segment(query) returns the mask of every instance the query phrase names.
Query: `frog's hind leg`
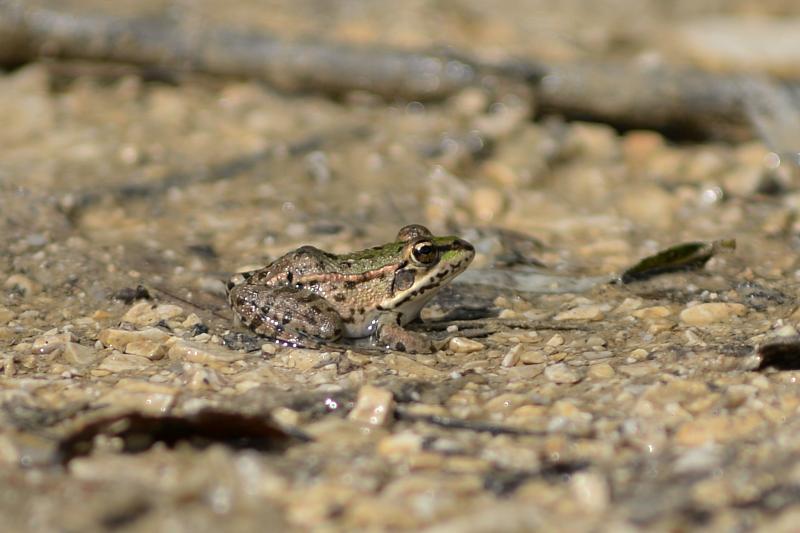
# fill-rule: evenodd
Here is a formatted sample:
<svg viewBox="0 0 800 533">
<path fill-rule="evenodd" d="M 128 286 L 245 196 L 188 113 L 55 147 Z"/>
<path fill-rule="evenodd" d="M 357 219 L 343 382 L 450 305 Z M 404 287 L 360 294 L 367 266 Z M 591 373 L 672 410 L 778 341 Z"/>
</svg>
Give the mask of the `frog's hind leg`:
<svg viewBox="0 0 800 533">
<path fill-rule="evenodd" d="M 327 343 L 334 342 L 342 337 L 344 329 L 341 317 L 331 304 L 322 297 L 307 290 L 290 287 L 273 287 L 243 284 L 231 288 L 229 295 L 232 308 L 243 324 L 258 334 L 288 345 L 312 348 L 318 348 Z"/>
</svg>

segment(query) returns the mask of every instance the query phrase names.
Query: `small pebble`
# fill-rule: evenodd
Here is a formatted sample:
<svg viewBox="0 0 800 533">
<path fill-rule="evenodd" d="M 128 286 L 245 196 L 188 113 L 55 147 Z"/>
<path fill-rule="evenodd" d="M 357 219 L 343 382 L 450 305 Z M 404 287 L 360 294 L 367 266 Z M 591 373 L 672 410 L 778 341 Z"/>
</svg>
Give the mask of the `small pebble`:
<svg viewBox="0 0 800 533">
<path fill-rule="evenodd" d="M 33 353 L 42 354 L 50 353 L 59 349 L 63 349 L 65 344 L 76 340 L 74 336 L 69 332 L 58 334 L 53 333 L 44 335 L 35 339 L 32 345 L 32 349 Z"/>
<path fill-rule="evenodd" d="M 3 286 L 8 289 L 18 290 L 22 294 L 25 296 L 30 296 L 38 292 L 39 287 L 36 283 L 26 276 L 15 274 L 8 277 Z"/>
<path fill-rule="evenodd" d="M 581 320 L 598 321 L 603 319 L 605 315 L 606 306 L 594 304 L 582 305 L 557 314 L 553 319 L 557 321 L 572 320 Z"/>
<path fill-rule="evenodd" d="M 134 305 L 125 313 L 121 319 L 124 322 L 139 326 L 147 326 L 154 325 L 160 322 L 172 319 L 184 315 L 184 310 L 177 305 L 165 304 L 155 305 L 149 302 L 143 301 Z"/>
<path fill-rule="evenodd" d="M 412 454 L 419 452 L 422 448 L 424 440 L 421 435 L 407 431 L 403 431 L 383 438 L 378 444 L 377 449 L 379 454 L 386 457 L 402 459 Z"/>
<path fill-rule="evenodd" d="M 490 222 L 496 218 L 502 212 L 504 205 L 504 198 L 500 189 L 491 187 L 479 187 L 473 191 L 470 197 L 470 201 L 472 209 L 478 219 L 483 222 Z"/>
<path fill-rule="evenodd" d="M 139 370 L 148 366 L 150 362 L 147 358 L 139 356 L 127 354 L 123 354 L 118 352 L 114 352 L 103 359 L 97 370 L 104 370 L 111 373 L 115 373 Z"/>
<path fill-rule="evenodd" d="M 146 339 L 132 341 L 126 345 L 124 352 L 130 354 L 144 356 L 151 360 L 158 360 L 163 358 L 166 354 L 167 349 L 164 343 Z"/>
<path fill-rule="evenodd" d="M 662 318 L 666 317 L 672 314 L 671 310 L 665 306 L 653 306 L 636 310 L 631 313 L 634 317 L 641 319 L 645 319 Z"/>
<path fill-rule="evenodd" d="M 501 366 L 506 368 L 515 366 L 519 362 L 520 358 L 520 354 L 524 348 L 522 344 L 517 344 L 507 351 L 502 360 Z"/>
<path fill-rule="evenodd" d="M 733 316 L 742 316 L 746 314 L 747 309 L 744 305 L 736 303 L 726 303 L 714 302 L 712 303 L 703 303 L 688 307 L 680 313 L 680 320 L 686 324 L 696 326 L 702 326 L 725 321 L 729 319 Z"/>
<path fill-rule="evenodd" d="M 261 349 L 264 354 L 273 355 L 277 352 L 277 348 L 276 343 L 272 342 L 270 343 L 266 343 L 261 345 Z"/>
<path fill-rule="evenodd" d="M 469 353 L 482 350 L 486 347 L 482 343 L 463 337 L 452 337 L 448 344 L 448 348 L 455 353 Z"/>
<path fill-rule="evenodd" d="M 558 334 L 554 334 L 546 343 L 546 346 L 551 347 L 557 347 L 563 345 L 565 341 L 562 335 Z"/>
<path fill-rule="evenodd" d="M 528 381 L 543 373 L 544 369 L 544 365 L 520 365 L 508 369 L 507 374 L 511 381 Z"/>
<path fill-rule="evenodd" d="M 601 379 L 607 379 L 613 377 L 616 373 L 614 369 L 610 364 L 606 363 L 597 363 L 599 364 L 591 365 L 588 369 L 587 374 L 590 378 Z"/>
<path fill-rule="evenodd" d="M 519 357 L 519 360 L 524 364 L 541 364 L 547 362 L 547 357 L 542 351 L 534 350 L 524 351 Z"/>
<path fill-rule="evenodd" d="M 598 473 L 592 472 L 577 472 L 570 477 L 570 488 L 572 493 L 581 507 L 587 511 L 596 513 L 604 511 L 608 506 L 610 502 L 610 491 L 608 483 L 604 477 Z"/>
<path fill-rule="evenodd" d="M 385 426 L 392 420 L 393 416 L 394 402 L 393 395 L 391 391 L 370 385 L 365 385 L 360 388 L 355 406 L 348 415 L 349 419 L 362 423 L 375 426 Z"/>
<path fill-rule="evenodd" d="M 658 371 L 658 366 L 650 362 L 643 362 L 641 363 L 634 363 L 620 366 L 617 370 L 621 373 L 633 377 L 641 377 L 652 373 Z"/>
<path fill-rule="evenodd" d="M 774 331 L 774 337 L 793 337 L 798 335 L 798 331 L 794 326 L 790 325 L 786 325 Z"/>
<path fill-rule="evenodd" d="M 133 331 L 122 329 L 109 328 L 101 331 L 98 336 L 98 340 L 104 345 L 124 352 L 129 343 L 139 341 L 150 341 L 158 343 L 165 342 L 170 336 L 165 332 L 156 328 L 149 328 L 138 331 Z"/>
<path fill-rule="evenodd" d="M 570 384 L 577 383 L 581 378 L 577 372 L 565 364 L 563 363 L 559 363 L 546 367 L 544 371 L 545 376 L 549 381 L 560 384 Z"/>
<path fill-rule="evenodd" d="M 69 342 L 64 345 L 63 356 L 64 360 L 71 365 L 84 366 L 94 363 L 102 356 L 101 352 L 74 342 Z"/>
<path fill-rule="evenodd" d="M 11 354 L 4 354 L 3 357 L 3 373 L 4 377 L 8 378 L 12 378 L 16 373 L 16 364 L 14 356 Z"/>
<path fill-rule="evenodd" d="M 168 355 L 170 359 L 179 359 L 196 363 L 208 363 L 212 362 L 225 363 L 229 363 L 240 360 L 244 358 L 244 354 L 224 348 L 211 345 L 179 340 L 169 348 Z"/>
<path fill-rule="evenodd" d="M 408 357 L 398 354 L 390 354 L 383 359 L 388 367 L 395 371 L 402 376 L 411 376 L 426 379 L 442 378 L 447 374 L 430 366 L 423 364 Z"/>
<path fill-rule="evenodd" d="M 0 307 L 0 325 L 5 325 L 16 317 L 16 313 L 9 309 L 4 307 Z"/>
<path fill-rule="evenodd" d="M 124 378 L 119 380 L 115 387 L 99 400 L 103 403 L 118 408 L 124 408 L 145 413 L 158 414 L 164 414 L 171 408 L 174 403 L 178 390 L 174 387 L 162 384 L 158 384 L 132 378 Z"/>
</svg>

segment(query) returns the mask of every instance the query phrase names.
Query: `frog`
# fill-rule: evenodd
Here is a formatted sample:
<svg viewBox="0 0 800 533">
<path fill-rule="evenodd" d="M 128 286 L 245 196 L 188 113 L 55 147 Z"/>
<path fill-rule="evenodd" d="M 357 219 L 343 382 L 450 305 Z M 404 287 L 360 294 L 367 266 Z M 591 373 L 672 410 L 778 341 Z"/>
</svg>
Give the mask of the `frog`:
<svg viewBox="0 0 800 533">
<path fill-rule="evenodd" d="M 431 353 L 434 344 L 426 335 L 406 329 L 406 325 L 418 318 L 421 310 L 439 290 L 468 268 L 475 255 L 475 248 L 467 241 L 455 236 L 434 236 L 428 228 L 419 224 L 410 224 L 401 228 L 393 242 L 359 251 L 338 255 L 307 245 L 289 252 L 262 268 L 234 275 L 227 283 L 228 302 L 238 322 L 260 335 L 285 346 L 317 349 L 349 339 L 369 338 L 374 346 L 383 350 L 419 353 Z"/>
</svg>

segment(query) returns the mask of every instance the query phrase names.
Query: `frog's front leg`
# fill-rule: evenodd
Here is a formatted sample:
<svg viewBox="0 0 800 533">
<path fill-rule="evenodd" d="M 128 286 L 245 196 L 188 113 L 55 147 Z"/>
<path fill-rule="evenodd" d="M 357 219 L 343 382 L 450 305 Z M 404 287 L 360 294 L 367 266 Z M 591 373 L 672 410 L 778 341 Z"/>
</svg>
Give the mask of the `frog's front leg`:
<svg viewBox="0 0 800 533">
<path fill-rule="evenodd" d="M 396 313 L 384 312 L 375 320 L 375 330 L 373 334 L 373 339 L 379 346 L 399 351 L 418 353 L 429 353 L 433 351 L 433 345 L 430 339 L 425 335 L 408 330 L 402 327 L 399 322 L 400 315 Z"/>
<path fill-rule="evenodd" d="M 286 286 L 278 287 L 250 284 L 234 286 L 230 291 L 229 297 L 232 308 L 243 324 L 260 335 L 291 345 L 312 348 L 320 348 L 324 343 L 334 342 L 341 338 L 344 330 L 341 316 L 324 298 L 307 290 Z"/>
</svg>

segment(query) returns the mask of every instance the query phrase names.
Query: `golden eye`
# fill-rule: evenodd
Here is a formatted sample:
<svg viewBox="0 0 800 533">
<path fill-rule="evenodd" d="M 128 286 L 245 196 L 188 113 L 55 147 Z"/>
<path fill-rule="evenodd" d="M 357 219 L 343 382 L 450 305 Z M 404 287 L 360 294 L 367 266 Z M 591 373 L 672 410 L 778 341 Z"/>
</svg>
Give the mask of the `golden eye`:
<svg viewBox="0 0 800 533">
<path fill-rule="evenodd" d="M 415 261 L 421 264 L 425 264 L 426 265 L 434 263 L 437 259 L 437 249 L 430 241 L 422 241 L 414 244 L 412 251 L 412 256 Z"/>
</svg>

